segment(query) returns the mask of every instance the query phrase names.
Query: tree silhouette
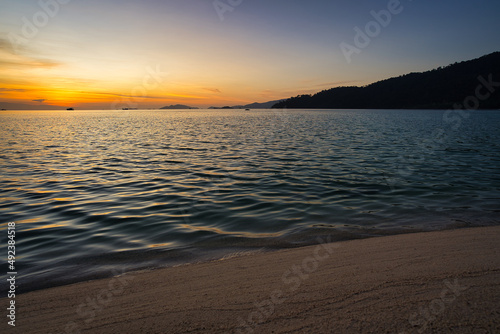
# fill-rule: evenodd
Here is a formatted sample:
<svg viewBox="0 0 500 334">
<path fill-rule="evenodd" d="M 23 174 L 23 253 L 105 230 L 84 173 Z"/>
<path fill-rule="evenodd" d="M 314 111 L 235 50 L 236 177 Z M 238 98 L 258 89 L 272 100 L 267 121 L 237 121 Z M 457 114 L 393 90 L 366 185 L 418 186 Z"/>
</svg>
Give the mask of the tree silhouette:
<svg viewBox="0 0 500 334">
<path fill-rule="evenodd" d="M 491 80 L 494 83 L 500 82 L 500 52 L 496 52 L 477 59 L 458 63 L 421 73 L 412 73 L 384 80 L 362 87 L 337 87 L 319 92 L 313 95 L 301 95 L 284 100 L 274 105 L 273 108 L 358 109 L 452 109 L 464 104 L 469 97 L 469 109 L 500 109 L 500 86 L 494 84 L 481 90 L 481 99 L 477 95 L 477 88 L 484 82 L 479 79 L 481 77 L 487 82 Z"/>
</svg>

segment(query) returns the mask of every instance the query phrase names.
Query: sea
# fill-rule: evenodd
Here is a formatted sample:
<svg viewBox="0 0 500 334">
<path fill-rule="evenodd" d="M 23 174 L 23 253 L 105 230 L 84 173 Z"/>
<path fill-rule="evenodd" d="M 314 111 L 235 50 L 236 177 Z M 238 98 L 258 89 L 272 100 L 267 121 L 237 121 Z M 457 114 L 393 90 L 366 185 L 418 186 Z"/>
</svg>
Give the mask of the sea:
<svg viewBox="0 0 500 334">
<path fill-rule="evenodd" d="M 10 271 L 7 265 L 8 223 L 15 223 L 15 268 L 18 293 L 111 276 L 130 271 L 185 265 L 315 244 L 323 240 L 338 241 L 407 233 L 500 225 L 500 110 L 208 110 L 183 110 L 0 111 L 0 236 L 2 255 L 2 276 Z M 6 288 L 6 280 L 2 278 L 1 289 Z"/>
</svg>

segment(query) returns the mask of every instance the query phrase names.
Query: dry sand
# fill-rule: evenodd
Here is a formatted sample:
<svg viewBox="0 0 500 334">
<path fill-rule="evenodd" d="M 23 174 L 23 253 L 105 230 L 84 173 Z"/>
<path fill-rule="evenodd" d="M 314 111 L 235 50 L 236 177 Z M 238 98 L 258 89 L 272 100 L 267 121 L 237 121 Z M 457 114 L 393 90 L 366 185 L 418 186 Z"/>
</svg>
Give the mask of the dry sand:
<svg viewBox="0 0 500 334">
<path fill-rule="evenodd" d="M 81 283 L 23 294 L 16 297 L 17 315 L 15 330 L 6 325 L 7 319 L 3 315 L 2 333 L 298 333 L 500 333 L 500 227 L 487 227 L 364 239 L 257 254 L 208 263 L 196 264 L 150 271 L 128 273 L 118 277 Z M 7 299 L 3 297 L 1 305 L 6 305 Z"/>
</svg>

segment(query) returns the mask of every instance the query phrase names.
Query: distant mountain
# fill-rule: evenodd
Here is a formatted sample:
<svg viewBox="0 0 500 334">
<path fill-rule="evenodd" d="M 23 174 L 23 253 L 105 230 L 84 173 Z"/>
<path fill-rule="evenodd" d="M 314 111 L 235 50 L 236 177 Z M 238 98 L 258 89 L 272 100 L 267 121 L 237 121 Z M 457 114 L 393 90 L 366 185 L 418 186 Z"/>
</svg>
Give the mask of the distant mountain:
<svg viewBox="0 0 500 334">
<path fill-rule="evenodd" d="M 177 104 L 175 105 L 166 106 L 161 108 L 159 109 L 199 109 L 195 107 L 186 106 L 186 105 Z"/>
<path fill-rule="evenodd" d="M 232 107 L 230 106 L 218 107 L 212 106 L 207 109 L 241 109 L 244 107 L 240 106 L 236 106 Z"/>
<path fill-rule="evenodd" d="M 241 107 L 247 109 L 268 109 L 272 108 L 275 104 L 280 102 L 283 100 L 274 100 L 276 101 L 272 101 L 261 103 L 255 102 Z"/>
<path fill-rule="evenodd" d="M 412 73 L 384 80 L 362 87 L 338 87 L 322 91 L 313 95 L 300 95 L 274 104 L 272 108 L 309 108 L 332 109 L 449 109 L 461 106 L 465 104 L 467 109 L 500 109 L 500 52 L 496 52 L 477 59 L 462 62 L 420 73 Z"/>
<path fill-rule="evenodd" d="M 207 109 L 269 109 L 273 107 L 276 103 L 283 101 L 284 100 L 273 100 L 275 101 L 270 101 L 261 103 L 255 102 L 250 104 L 244 105 L 227 106 L 223 107 L 210 107 Z"/>
</svg>

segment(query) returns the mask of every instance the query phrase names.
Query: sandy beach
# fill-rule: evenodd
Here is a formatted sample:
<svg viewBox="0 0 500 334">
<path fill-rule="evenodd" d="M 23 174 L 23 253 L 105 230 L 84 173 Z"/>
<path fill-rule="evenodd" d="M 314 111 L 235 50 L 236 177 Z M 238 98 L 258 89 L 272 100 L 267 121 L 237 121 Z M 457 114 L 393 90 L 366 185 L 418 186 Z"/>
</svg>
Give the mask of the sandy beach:
<svg viewBox="0 0 500 334">
<path fill-rule="evenodd" d="M 16 328 L 9 326 L 4 315 L 3 333 L 273 333 L 500 333 L 500 245 L 500 227 L 486 227 L 373 238 L 334 243 L 322 239 L 319 245 L 244 256 L 218 261 L 148 271 L 127 273 L 111 278 L 86 282 L 26 293 L 16 297 Z M 4 313 L 8 300 L 2 298 Z"/>
</svg>

